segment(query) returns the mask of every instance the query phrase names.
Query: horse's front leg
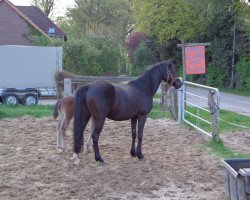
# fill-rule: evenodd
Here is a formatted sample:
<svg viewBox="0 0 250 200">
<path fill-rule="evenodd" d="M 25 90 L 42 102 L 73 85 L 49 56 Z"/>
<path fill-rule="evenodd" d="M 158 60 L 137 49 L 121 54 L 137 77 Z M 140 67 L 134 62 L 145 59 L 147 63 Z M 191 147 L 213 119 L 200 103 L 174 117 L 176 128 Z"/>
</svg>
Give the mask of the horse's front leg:
<svg viewBox="0 0 250 200">
<path fill-rule="evenodd" d="M 136 136 L 136 132 L 137 118 L 133 118 L 132 120 L 131 118 L 131 125 L 132 139 L 132 143 L 130 152 L 131 156 L 135 157 L 136 156 L 135 145 Z"/>
<path fill-rule="evenodd" d="M 143 116 L 138 117 L 138 139 L 137 152 L 137 156 L 139 159 L 143 159 L 144 157 L 142 153 L 142 147 L 143 131 L 144 127 L 147 117 L 147 115 L 143 115 Z"/>
</svg>

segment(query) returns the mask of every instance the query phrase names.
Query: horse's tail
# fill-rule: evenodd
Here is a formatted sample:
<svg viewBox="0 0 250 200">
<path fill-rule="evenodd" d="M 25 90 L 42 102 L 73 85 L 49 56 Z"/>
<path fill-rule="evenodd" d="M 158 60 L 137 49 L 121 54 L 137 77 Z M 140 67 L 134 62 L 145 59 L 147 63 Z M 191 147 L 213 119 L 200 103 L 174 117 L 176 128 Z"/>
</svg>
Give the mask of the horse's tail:
<svg viewBox="0 0 250 200">
<path fill-rule="evenodd" d="M 59 115 L 58 112 L 61 100 L 58 100 L 55 105 L 54 107 L 53 116 L 55 120 L 58 116 Z"/>
<path fill-rule="evenodd" d="M 88 86 L 83 86 L 79 88 L 78 88 L 75 94 L 74 116 L 74 122 L 73 137 L 74 135 L 73 142 L 73 149 L 74 153 L 80 153 L 82 149 L 83 143 L 83 133 L 89 120 L 91 115 L 87 106 L 86 99 L 86 93 L 88 89 Z"/>
</svg>

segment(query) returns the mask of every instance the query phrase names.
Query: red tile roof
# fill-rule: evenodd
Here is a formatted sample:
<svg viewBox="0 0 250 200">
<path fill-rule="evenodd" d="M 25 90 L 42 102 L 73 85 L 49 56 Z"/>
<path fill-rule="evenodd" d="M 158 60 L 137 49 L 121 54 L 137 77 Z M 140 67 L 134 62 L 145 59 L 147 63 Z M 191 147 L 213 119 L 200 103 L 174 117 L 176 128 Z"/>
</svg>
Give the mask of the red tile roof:
<svg viewBox="0 0 250 200">
<path fill-rule="evenodd" d="M 25 15 L 36 25 L 45 33 L 48 34 L 50 28 L 54 28 L 55 30 L 55 36 L 58 37 L 65 39 L 66 39 L 66 34 L 55 24 L 37 7 L 35 6 L 16 6 L 18 9 L 19 10 Z"/>
</svg>

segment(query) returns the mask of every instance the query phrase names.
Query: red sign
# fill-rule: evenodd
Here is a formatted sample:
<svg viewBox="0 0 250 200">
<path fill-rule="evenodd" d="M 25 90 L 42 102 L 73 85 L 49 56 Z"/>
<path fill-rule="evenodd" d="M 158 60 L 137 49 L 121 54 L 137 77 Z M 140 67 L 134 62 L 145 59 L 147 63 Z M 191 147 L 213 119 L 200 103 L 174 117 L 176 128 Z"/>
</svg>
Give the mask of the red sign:
<svg viewBox="0 0 250 200">
<path fill-rule="evenodd" d="M 190 46 L 185 47 L 185 58 L 186 74 L 205 74 L 205 46 Z"/>
</svg>

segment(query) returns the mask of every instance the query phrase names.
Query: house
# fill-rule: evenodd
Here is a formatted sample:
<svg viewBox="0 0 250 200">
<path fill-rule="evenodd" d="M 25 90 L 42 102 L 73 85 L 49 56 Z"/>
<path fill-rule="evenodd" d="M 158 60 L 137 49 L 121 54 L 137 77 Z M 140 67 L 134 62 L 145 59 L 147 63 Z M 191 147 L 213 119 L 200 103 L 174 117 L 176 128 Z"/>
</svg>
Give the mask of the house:
<svg viewBox="0 0 250 200">
<path fill-rule="evenodd" d="M 66 34 L 54 23 L 36 6 L 16 6 L 8 0 L 0 0 L 0 45 L 26 45 L 30 46 L 35 45 L 32 36 L 35 34 L 42 35 L 46 37 L 55 37 L 63 39 L 64 41 L 68 40 Z"/>
</svg>

